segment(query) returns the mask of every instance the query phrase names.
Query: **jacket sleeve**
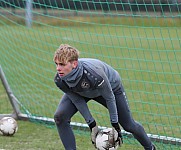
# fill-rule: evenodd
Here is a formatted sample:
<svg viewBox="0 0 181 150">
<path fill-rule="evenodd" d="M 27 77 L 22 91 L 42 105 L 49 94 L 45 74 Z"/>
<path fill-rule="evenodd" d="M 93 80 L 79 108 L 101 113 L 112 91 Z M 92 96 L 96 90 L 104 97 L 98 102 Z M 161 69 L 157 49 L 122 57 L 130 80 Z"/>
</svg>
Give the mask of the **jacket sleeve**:
<svg viewBox="0 0 181 150">
<path fill-rule="evenodd" d="M 111 123 L 117 123 L 118 121 L 118 116 L 116 102 L 114 94 L 109 80 L 105 73 L 105 71 L 101 68 L 97 67 L 91 68 L 88 66 L 86 66 L 87 70 L 93 74 L 96 79 L 97 77 L 97 79 L 94 84 L 93 81 L 92 81 L 94 88 L 98 89 L 99 94 L 106 100 L 107 107 L 109 112 L 110 118 Z M 91 81 L 91 78 L 90 79 Z"/>
<path fill-rule="evenodd" d="M 88 107 L 86 102 L 84 98 L 75 93 L 71 92 L 65 84 L 65 83 L 62 82 L 58 76 L 58 75 L 57 73 L 54 79 L 54 81 L 58 88 L 62 90 L 63 92 L 67 94 L 67 95 L 71 100 L 72 102 L 78 110 L 83 117 L 89 126 L 94 120 L 94 119 L 91 114 Z"/>
<path fill-rule="evenodd" d="M 117 110 L 115 97 L 109 81 L 106 75 L 104 75 L 106 74 L 102 72 L 101 74 L 102 80 L 102 82 L 101 83 L 97 85 L 97 89 L 98 89 L 101 95 L 106 101 L 107 107 L 110 115 L 110 119 L 111 123 L 117 123 L 118 121 L 118 115 Z"/>
<path fill-rule="evenodd" d="M 89 126 L 94 120 L 94 119 L 91 114 L 88 107 L 86 102 L 84 98 L 75 93 L 71 92 L 68 92 L 66 93 L 69 98 L 70 98 L 72 102 L 76 107 L 87 123 Z"/>
</svg>

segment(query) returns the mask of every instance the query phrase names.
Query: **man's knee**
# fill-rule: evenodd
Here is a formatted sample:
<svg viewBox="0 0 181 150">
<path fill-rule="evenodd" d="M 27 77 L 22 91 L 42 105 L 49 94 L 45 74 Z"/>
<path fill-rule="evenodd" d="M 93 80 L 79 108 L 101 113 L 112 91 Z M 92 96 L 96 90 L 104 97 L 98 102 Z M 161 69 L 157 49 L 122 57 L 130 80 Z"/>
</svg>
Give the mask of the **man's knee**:
<svg viewBox="0 0 181 150">
<path fill-rule="evenodd" d="M 62 113 L 58 112 L 60 113 L 55 113 L 54 116 L 54 120 L 57 125 L 58 125 L 62 124 L 65 120 L 65 118 L 63 114 L 64 113 Z"/>
</svg>

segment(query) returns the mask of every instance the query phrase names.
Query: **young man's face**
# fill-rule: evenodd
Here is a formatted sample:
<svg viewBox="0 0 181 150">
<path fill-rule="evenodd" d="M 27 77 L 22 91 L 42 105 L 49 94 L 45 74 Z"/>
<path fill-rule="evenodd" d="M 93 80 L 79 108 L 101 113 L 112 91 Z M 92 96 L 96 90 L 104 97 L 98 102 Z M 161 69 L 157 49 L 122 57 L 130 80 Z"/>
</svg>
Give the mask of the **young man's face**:
<svg viewBox="0 0 181 150">
<path fill-rule="evenodd" d="M 73 69 L 77 67 L 78 62 L 76 61 L 69 62 L 66 64 L 63 63 L 56 59 L 55 61 L 56 67 L 56 69 L 60 77 L 61 76 L 62 77 L 70 73 Z"/>
</svg>

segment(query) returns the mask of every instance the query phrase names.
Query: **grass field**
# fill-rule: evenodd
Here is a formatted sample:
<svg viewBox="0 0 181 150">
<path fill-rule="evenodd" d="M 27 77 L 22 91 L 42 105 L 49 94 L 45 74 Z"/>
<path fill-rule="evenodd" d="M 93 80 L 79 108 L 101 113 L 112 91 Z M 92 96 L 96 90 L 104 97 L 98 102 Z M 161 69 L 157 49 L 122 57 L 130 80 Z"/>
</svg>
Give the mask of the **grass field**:
<svg viewBox="0 0 181 150">
<path fill-rule="evenodd" d="M 64 149 L 62 144 L 60 140 L 56 129 L 55 126 L 49 126 L 42 124 L 37 123 L 28 121 L 18 121 L 18 132 L 13 136 L 12 137 L 0 136 L 0 149 L 5 150 L 62 150 Z M 90 139 L 89 132 L 82 132 L 74 130 L 75 133 L 77 145 L 78 150 L 94 150 L 94 148 L 91 143 Z M 10 104 L 6 93 L 1 83 L 0 85 L 0 100 L 1 98 L 0 105 L 0 114 L 7 114 L 12 112 L 12 108 Z M 134 140 L 128 139 L 128 141 L 125 141 L 125 143 L 121 149 L 125 150 L 128 149 L 137 149 L 141 149 L 137 142 L 137 145 Z M 130 145 L 130 140 L 133 144 Z"/>
<path fill-rule="evenodd" d="M 55 127 L 45 126 L 45 125 L 27 121 L 18 121 L 18 132 L 13 136 L 12 137 L 0 136 L 0 149 L 3 150 L 62 150 L 64 149 L 62 144 L 60 140 L 59 139 L 58 134 Z M 76 138 L 77 146 L 77 150 L 95 150 L 93 146 L 90 141 L 90 139 L 89 132 L 82 132 L 74 130 Z M 0 85 L 0 113 L 11 113 L 12 109 L 9 103 L 8 98 L 1 84 Z M 133 139 L 128 138 L 124 137 L 124 143 L 120 150 L 142 150 L 142 147 Z M 181 149 L 177 146 L 166 144 L 159 143 L 155 143 L 156 147 L 157 146 L 158 150 L 178 150 Z"/>
<path fill-rule="evenodd" d="M 49 128 L 42 125 L 30 122 L 24 121 L 18 121 L 19 129 L 17 133 L 12 137 L 10 137 L 0 136 L 0 149 L 7 150 L 62 150 L 64 149 L 62 144 L 60 140 L 59 139 L 57 131 L 53 128 Z M 90 141 L 89 133 L 76 133 L 77 150 L 95 150 L 93 146 Z M 121 150 L 143 150 L 134 140 L 130 139 L 124 139 L 124 143 L 122 147 L 118 148 Z M 165 145 L 157 143 L 156 143 L 158 150 L 179 150 L 179 147 L 178 147 L 171 145 Z"/>
<path fill-rule="evenodd" d="M 81 57 L 91 57 L 98 58 L 111 64 L 121 75 L 129 100 L 129 102 L 134 118 L 143 124 L 147 132 L 149 133 L 174 137 L 180 137 L 181 132 L 180 121 L 180 102 L 181 80 L 180 82 L 181 59 L 180 42 L 179 35 L 181 35 L 180 21 L 178 18 L 176 28 L 173 22 L 161 28 L 159 22 L 155 22 L 155 27 L 149 27 L 150 20 L 137 19 L 139 25 L 134 24 L 134 20 L 128 20 L 126 23 L 120 26 L 119 23 L 112 25 L 101 22 L 95 22 L 89 26 L 90 20 L 84 21 L 84 25 L 78 26 L 79 22 L 73 22 L 70 18 L 64 21 L 60 27 L 60 22 L 54 26 L 54 20 L 41 20 L 42 24 L 31 28 L 27 28 L 16 20 L 10 19 L 11 26 L 1 18 L 0 27 L 1 32 L 0 36 L 1 40 L 0 57 L 0 63 L 12 90 L 15 95 L 21 103 L 21 110 L 24 114 L 30 111 L 31 115 L 38 116 L 52 117 L 62 94 L 55 86 L 53 82 L 55 71 L 55 67 L 52 60 L 54 52 L 61 43 L 68 43 L 78 48 L 81 52 Z M 52 149 L 63 149 L 54 126 L 49 127 L 32 122 L 18 121 L 19 127 L 18 133 L 13 137 L 0 137 L 0 149 Z M 90 102 L 89 106 L 93 115 L 101 126 L 109 126 L 109 118 L 106 110 L 93 102 Z M 93 150 L 90 140 L 89 133 L 81 131 L 75 131 L 77 141 L 78 149 L 83 150 L 88 149 Z M 0 113 L 9 113 L 12 111 L 7 99 L 7 96 L 1 84 L 0 89 Z M 120 149 L 137 150 L 142 149 L 134 139 L 127 139 L 125 136 L 125 145 Z M 156 143 L 159 150 L 172 149 L 180 149 L 180 146 L 167 145 L 160 143 Z M 86 123 L 78 112 L 71 121 Z M 145 26 L 141 26 L 142 20 Z M 162 22 L 167 21 L 162 18 Z M 131 25 L 127 25 L 130 21 Z"/>
</svg>

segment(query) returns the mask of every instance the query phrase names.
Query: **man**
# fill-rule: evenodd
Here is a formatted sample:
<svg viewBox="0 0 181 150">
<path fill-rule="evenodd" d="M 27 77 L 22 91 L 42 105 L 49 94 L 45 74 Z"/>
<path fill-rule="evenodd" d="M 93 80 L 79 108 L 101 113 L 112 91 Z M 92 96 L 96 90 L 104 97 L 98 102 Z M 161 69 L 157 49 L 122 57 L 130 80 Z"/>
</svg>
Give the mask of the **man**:
<svg viewBox="0 0 181 150">
<path fill-rule="evenodd" d="M 75 48 L 67 44 L 61 44 L 54 54 L 54 61 L 56 65 L 57 72 L 54 79 L 56 85 L 60 89 L 65 93 L 62 98 L 55 113 L 54 118 L 58 131 L 61 140 L 66 150 L 76 150 L 76 144 L 74 135 L 72 130 L 70 126 L 70 121 L 72 116 L 78 111 L 80 112 L 89 126 L 90 127 L 92 144 L 95 144 L 95 139 L 98 132 L 98 128 L 94 119 L 91 114 L 87 105 L 87 102 L 92 99 L 106 107 L 109 111 L 110 121 L 113 127 L 117 130 L 119 137 L 118 139 L 120 143 L 122 142 L 121 131 L 119 124 L 128 132 L 132 133 L 134 137 L 138 140 L 145 150 L 156 150 L 155 146 L 151 142 L 151 141 L 140 124 L 134 121 L 131 115 L 127 101 L 126 95 L 118 73 L 117 71 L 107 64 L 101 61 L 96 59 L 84 58 L 79 59 L 79 51 Z"/>
</svg>

